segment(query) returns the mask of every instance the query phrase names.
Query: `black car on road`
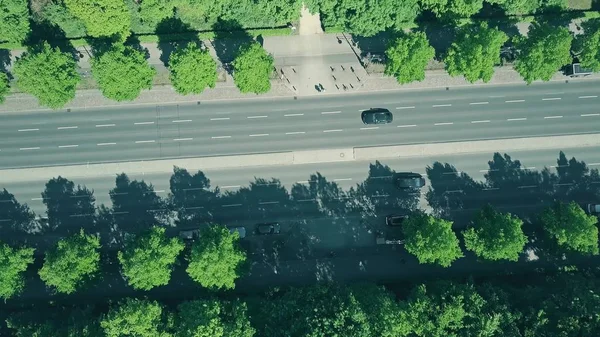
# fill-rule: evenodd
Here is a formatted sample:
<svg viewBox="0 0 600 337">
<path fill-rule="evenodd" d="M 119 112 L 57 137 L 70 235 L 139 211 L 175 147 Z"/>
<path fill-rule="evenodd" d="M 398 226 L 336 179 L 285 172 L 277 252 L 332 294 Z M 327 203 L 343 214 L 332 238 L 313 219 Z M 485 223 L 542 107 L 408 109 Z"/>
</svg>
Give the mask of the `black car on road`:
<svg viewBox="0 0 600 337">
<path fill-rule="evenodd" d="M 262 223 L 264 224 L 259 224 L 256 226 L 256 230 L 257 234 L 265 235 L 270 234 L 280 234 L 280 224 L 278 223 Z"/>
<path fill-rule="evenodd" d="M 393 122 L 393 114 L 389 110 L 382 108 L 370 108 L 372 109 L 364 110 L 361 114 L 361 118 L 364 124 L 387 124 Z"/>
<path fill-rule="evenodd" d="M 419 189 L 425 186 L 425 180 L 421 174 L 410 172 L 404 173 L 399 173 L 394 176 L 394 181 L 396 186 L 400 189 Z"/>
</svg>

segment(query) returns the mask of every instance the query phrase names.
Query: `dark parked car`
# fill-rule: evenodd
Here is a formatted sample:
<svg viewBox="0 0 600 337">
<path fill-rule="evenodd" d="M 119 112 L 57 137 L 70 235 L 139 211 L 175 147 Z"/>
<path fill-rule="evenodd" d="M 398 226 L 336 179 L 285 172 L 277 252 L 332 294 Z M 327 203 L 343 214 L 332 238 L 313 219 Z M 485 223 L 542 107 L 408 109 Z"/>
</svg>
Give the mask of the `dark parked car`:
<svg viewBox="0 0 600 337">
<path fill-rule="evenodd" d="M 406 215 L 389 215 L 387 216 L 386 217 L 386 225 L 391 226 L 399 226 L 410 216 Z"/>
<path fill-rule="evenodd" d="M 364 124 L 387 124 L 393 122 L 393 114 L 389 110 L 382 108 L 373 108 L 366 110 L 361 113 L 361 118 Z"/>
<path fill-rule="evenodd" d="M 408 172 L 406 173 L 400 173 L 396 174 L 394 178 L 396 186 L 401 189 L 419 189 L 425 186 L 425 180 L 421 175 L 417 173 Z"/>
<path fill-rule="evenodd" d="M 262 224 L 257 224 L 256 229 L 257 234 L 263 234 L 261 235 L 272 234 L 279 234 L 280 232 L 280 224 L 278 223 L 266 223 Z"/>
</svg>

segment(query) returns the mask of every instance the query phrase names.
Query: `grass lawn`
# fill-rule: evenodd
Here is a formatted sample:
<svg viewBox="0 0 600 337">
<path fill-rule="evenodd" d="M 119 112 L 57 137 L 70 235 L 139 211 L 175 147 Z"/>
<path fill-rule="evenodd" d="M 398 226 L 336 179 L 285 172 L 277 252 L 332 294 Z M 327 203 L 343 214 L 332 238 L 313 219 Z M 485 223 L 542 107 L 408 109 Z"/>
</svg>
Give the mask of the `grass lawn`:
<svg viewBox="0 0 600 337">
<path fill-rule="evenodd" d="M 591 9 L 592 5 L 592 0 L 568 0 L 568 8 L 572 9 L 581 10 L 587 10 Z"/>
</svg>

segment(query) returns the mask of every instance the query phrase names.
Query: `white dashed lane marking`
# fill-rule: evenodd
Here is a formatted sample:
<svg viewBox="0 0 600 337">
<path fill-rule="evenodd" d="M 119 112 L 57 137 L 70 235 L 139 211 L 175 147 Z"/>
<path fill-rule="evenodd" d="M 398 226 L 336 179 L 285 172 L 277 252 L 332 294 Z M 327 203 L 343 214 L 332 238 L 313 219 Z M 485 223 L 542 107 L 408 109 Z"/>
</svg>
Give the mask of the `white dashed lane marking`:
<svg viewBox="0 0 600 337">
<path fill-rule="evenodd" d="M 482 105 L 489 104 L 489 102 L 485 101 L 483 102 L 474 102 L 468 103 L 471 105 Z"/>
<path fill-rule="evenodd" d="M 326 133 L 337 132 L 341 132 L 344 130 L 340 129 L 336 129 L 332 130 L 325 130 L 322 132 Z"/>
<path fill-rule="evenodd" d="M 301 134 L 305 134 L 305 132 L 287 132 L 286 135 L 292 135 Z"/>
<path fill-rule="evenodd" d="M 596 98 L 599 96 L 595 95 L 589 95 L 587 96 L 580 96 L 577 98 L 582 99 Z"/>
<path fill-rule="evenodd" d="M 395 109 L 401 110 L 404 109 L 413 109 L 416 107 L 414 106 L 407 106 L 403 107 L 396 107 Z"/>
<path fill-rule="evenodd" d="M 194 139 L 192 138 L 177 138 L 172 140 L 176 141 L 190 141 Z"/>
<path fill-rule="evenodd" d="M 453 122 L 443 122 L 441 123 L 436 123 L 433 125 L 437 126 L 452 125 L 453 125 Z"/>
<path fill-rule="evenodd" d="M 62 145 L 57 147 L 61 148 L 71 148 L 78 147 L 78 145 Z"/>
<path fill-rule="evenodd" d="M 548 101 L 561 100 L 561 98 L 559 97 L 553 97 L 551 98 L 543 98 L 542 101 Z"/>
<path fill-rule="evenodd" d="M 149 143 L 153 143 L 156 141 L 154 140 L 145 140 L 141 141 L 137 141 L 135 142 L 136 144 Z"/>
<path fill-rule="evenodd" d="M 439 104 L 437 105 L 432 105 L 433 108 L 442 107 L 449 107 L 453 105 L 449 104 Z"/>
<path fill-rule="evenodd" d="M 325 112 L 321 112 L 321 114 L 338 114 L 342 112 L 340 111 L 329 111 Z"/>
<path fill-rule="evenodd" d="M 147 125 L 154 124 L 154 122 L 150 121 L 148 122 L 135 122 L 134 125 Z"/>
<path fill-rule="evenodd" d="M 32 150 L 38 150 L 41 148 L 39 147 L 30 147 L 26 148 L 21 148 L 19 149 L 23 151 Z"/>
<path fill-rule="evenodd" d="M 240 185 L 229 185 L 227 186 L 221 186 L 221 188 L 228 189 L 236 188 L 240 188 Z"/>
<path fill-rule="evenodd" d="M 173 120 L 172 123 L 183 123 L 192 122 L 192 120 L 187 119 L 185 120 Z"/>
<path fill-rule="evenodd" d="M 591 114 L 582 114 L 579 116 L 584 117 L 589 117 L 596 116 L 600 116 L 600 114 L 598 113 L 593 113 Z"/>
<path fill-rule="evenodd" d="M 544 117 L 544 119 L 559 119 L 564 117 L 562 116 L 548 116 Z"/>
<path fill-rule="evenodd" d="M 222 139 L 231 138 L 231 136 L 214 136 L 210 138 L 214 139 Z"/>
<path fill-rule="evenodd" d="M 505 103 L 516 103 L 525 102 L 525 100 L 506 100 Z"/>
<path fill-rule="evenodd" d="M 488 123 L 491 121 L 489 120 L 478 120 L 476 121 L 471 121 L 472 124 L 484 123 Z"/>
<path fill-rule="evenodd" d="M 224 117 L 222 118 L 212 118 L 209 120 L 214 121 L 229 120 L 231 119 L 228 117 Z"/>
<path fill-rule="evenodd" d="M 265 115 L 261 115 L 259 116 L 248 116 L 247 119 L 253 119 L 266 118 L 269 116 Z"/>
<path fill-rule="evenodd" d="M 18 132 L 29 132 L 38 131 L 40 130 L 36 128 L 34 129 L 19 129 Z"/>
<path fill-rule="evenodd" d="M 269 134 L 253 134 L 249 135 L 249 137 L 258 137 L 269 136 Z"/>
<path fill-rule="evenodd" d="M 72 129 L 76 129 L 79 127 L 77 126 L 64 126 L 62 127 L 57 127 L 58 130 Z"/>
<path fill-rule="evenodd" d="M 352 178 L 340 178 L 336 179 L 333 179 L 334 182 L 341 181 L 352 181 Z"/>
<path fill-rule="evenodd" d="M 364 128 L 360 128 L 360 130 L 375 130 L 380 128 L 378 127 L 362 127 Z"/>
<path fill-rule="evenodd" d="M 113 127 L 116 125 L 114 124 L 98 124 L 100 125 L 96 125 L 94 126 L 98 128 L 105 127 Z"/>
<path fill-rule="evenodd" d="M 301 113 L 296 113 L 294 114 L 285 114 L 284 117 L 291 117 L 302 116 L 305 114 Z"/>
<path fill-rule="evenodd" d="M 410 125 L 402 125 L 396 126 L 399 128 L 404 128 L 415 127 L 418 125 L 412 124 Z"/>
<path fill-rule="evenodd" d="M 528 119 L 526 118 L 510 118 L 512 119 L 507 119 L 507 121 L 524 121 Z"/>
<path fill-rule="evenodd" d="M 115 145 L 118 143 L 98 143 L 97 146 L 104 146 Z"/>
</svg>

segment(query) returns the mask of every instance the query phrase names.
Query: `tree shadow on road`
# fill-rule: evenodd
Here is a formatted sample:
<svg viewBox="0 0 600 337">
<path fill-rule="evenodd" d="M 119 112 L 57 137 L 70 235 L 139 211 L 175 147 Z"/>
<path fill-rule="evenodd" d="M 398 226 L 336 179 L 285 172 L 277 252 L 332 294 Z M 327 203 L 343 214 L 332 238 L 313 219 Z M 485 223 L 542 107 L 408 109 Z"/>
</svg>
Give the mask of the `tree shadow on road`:
<svg viewBox="0 0 600 337">
<path fill-rule="evenodd" d="M 77 233 L 82 229 L 89 233 L 94 233 L 97 229 L 95 226 L 95 198 L 92 191 L 87 189 L 85 186 L 75 185 L 74 182 L 59 176 L 59 177 L 51 179 L 46 183 L 45 188 L 41 195 L 47 208 L 48 226 L 46 232 L 67 236 Z"/>
</svg>

